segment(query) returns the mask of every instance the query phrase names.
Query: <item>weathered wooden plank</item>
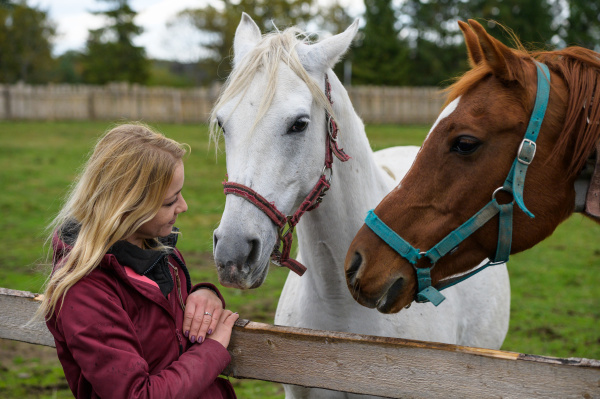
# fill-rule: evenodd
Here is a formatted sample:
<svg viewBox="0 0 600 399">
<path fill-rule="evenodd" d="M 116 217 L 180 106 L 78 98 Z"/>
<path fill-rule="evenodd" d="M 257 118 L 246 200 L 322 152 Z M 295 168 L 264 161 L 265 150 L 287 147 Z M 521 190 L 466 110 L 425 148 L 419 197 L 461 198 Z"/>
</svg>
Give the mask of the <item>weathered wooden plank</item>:
<svg viewBox="0 0 600 399">
<path fill-rule="evenodd" d="M 41 296 L 33 293 L 0 288 L 0 338 L 8 339 L 47 346 L 54 346 L 54 341 L 52 336 L 43 322 L 29 322 L 39 306 Z"/>
<path fill-rule="evenodd" d="M 225 374 L 240 378 L 248 378 L 396 398 L 600 398 L 600 361 L 576 358 L 564 359 L 521 354 L 517 353 L 409 340 L 269 325 L 238 319 L 229 348 L 232 355 L 232 361 Z M 43 345 L 54 346 L 52 338 L 43 323 L 35 323 L 25 326 L 39 305 L 39 295 L 0 288 L 0 337 Z"/>
<path fill-rule="evenodd" d="M 260 323 L 248 322 L 243 329 L 234 330 L 231 349 L 233 359 L 228 371 L 234 377 L 252 378 L 359 393 L 365 393 L 394 398 L 568 398 L 600 398 L 600 361 L 587 359 L 564 359 L 524 355 L 517 353 L 399 339 L 275 326 Z"/>
</svg>

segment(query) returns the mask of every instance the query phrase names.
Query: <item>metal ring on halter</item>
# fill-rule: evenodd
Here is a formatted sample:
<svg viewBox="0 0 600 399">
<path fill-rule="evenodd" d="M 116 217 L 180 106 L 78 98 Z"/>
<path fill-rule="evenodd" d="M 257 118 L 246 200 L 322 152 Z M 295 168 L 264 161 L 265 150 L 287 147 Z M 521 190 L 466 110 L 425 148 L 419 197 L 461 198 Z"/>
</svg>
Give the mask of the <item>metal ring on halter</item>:
<svg viewBox="0 0 600 399">
<path fill-rule="evenodd" d="M 500 191 L 505 191 L 513 197 L 512 201 L 509 203 L 514 203 L 514 196 L 511 190 L 502 186 L 501 186 L 494 191 L 492 195 L 492 200 L 495 200 L 496 194 Z"/>
<path fill-rule="evenodd" d="M 431 267 L 428 268 L 431 270 L 435 267 L 435 263 L 433 263 L 429 257 L 427 255 L 428 252 L 424 251 L 420 251 L 422 252 L 419 252 L 419 256 L 417 259 L 417 261 L 422 258 L 427 258 L 431 264 Z M 415 268 L 416 268 L 416 263 L 412 266 Z"/>
<path fill-rule="evenodd" d="M 212 314 L 209 312 L 204 312 L 204 315 L 207 315 L 212 317 Z"/>
<path fill-rule="evenodd" d="M 333 137 L 333 127 L 332 120 L 334 124 L 335 122 L 335 121 L 331 115 L 328 115 L 328 121 L 327 128 L 329 136 L 332 141 L 337 143 L 338 139 L 337 137 Z"/>
<path fill-rule="evenodd" d="M 328 170 L 330 171 L 330 175 L 328 179 L 327 178 L 327 183 L 330 185 L 333 177 L 332 168 L 328 168 L 327 165 L 324 165 L 322 170 L 321 175 L 325 175 L 326 170 Z"/>
<path fill-rule="evenodd" d="M 273 264 L 278 267 L 283 267 L 283 265 L 281 265 L 281 263 L 276 260 L 271 258 L 270 261 Z"/>
</svg>

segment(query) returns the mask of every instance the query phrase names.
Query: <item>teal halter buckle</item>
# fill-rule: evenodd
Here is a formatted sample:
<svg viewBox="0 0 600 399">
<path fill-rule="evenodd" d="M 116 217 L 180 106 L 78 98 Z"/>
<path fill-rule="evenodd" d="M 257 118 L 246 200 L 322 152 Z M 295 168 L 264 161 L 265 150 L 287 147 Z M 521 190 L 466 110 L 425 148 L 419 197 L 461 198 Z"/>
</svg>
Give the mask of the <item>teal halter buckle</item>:
<svg viewBox="0 0 600 399">
<path fill-rule="evenodd" d="M 512 241 L 512 224 L 514 203 L 529 217 L 535 217 L 525 206 L 523 199 L 524 186 L 527 169 L 535 157 L 537 139 L 545 114 L 548 102 L 550 89 L 550 74 L 548 68 L 545 64 L 535 61 L 537 68 L 537 90 L 534 108 L 523 140 L 520 145 L 515 159 L 503 185 L 494 191 L 491 201 L 466 222 L 445 237 L 427 252 L 420 252 L 385 224 L 372 210 L 368 211 L 365 221 L 366 225 L 385 242 L 412 265 L 416 273 L 418 286 L 415 301 L 420 303 L 429 302 L 437 306 L 446 298 L 439 291 L 457 284 L 491 266 L 507 262 L 509 258 Z M 456 248 L 460 243 L 494 217 L 499 213 L 499 227 L 497 249 L 493 260 L 463 275 L 441 281 L 434 287 L 431 283 L 431 272 L 438 260 Z M 500 191 L 505 191 L 513 196 L 513 201 L 506 204 L 499 204 L 496 200 L 496 194 Z M 431 267 L 417 267 L 416 262 L 423 257 L 429 258 Z"/>
</svg>

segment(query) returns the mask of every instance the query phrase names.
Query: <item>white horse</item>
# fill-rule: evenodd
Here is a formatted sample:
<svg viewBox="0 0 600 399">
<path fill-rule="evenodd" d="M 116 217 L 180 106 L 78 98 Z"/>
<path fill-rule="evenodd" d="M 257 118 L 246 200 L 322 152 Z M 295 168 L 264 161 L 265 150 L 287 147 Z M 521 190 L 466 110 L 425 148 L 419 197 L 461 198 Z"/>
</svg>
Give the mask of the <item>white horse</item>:
<svg viewBox="0 0 600 399">
<path fill-rule="evenodd" d="M 292 29 L 263 36 L 253 20 L 245 13 L 236 31 L 234 46 L 234 70 L 213 112 L 214 121 L 223 128 L 229 181 L 251 188 L 284 214 L 291 215 L 300 205 L 322 174 L 326 147 L 326 110 L 329 104 L 324 95 L 326 74 L 331 82 L 332 112 L 339 126 L 339 144 L 351 159 L 344 163 L 335 160 L 331 172 L 331 187 L 318 208 L 304 214 L 297 227 L 299 259 L 307 268 L 305 275 L 289 274 L 280 298 L 274 324 L 310 328 L 395 337 L 490 348 L 500 348 L 508 329 L 510 294 L 508 275 L 505 265 L 496 266 L 444 292 L 447 300 L 439 305 L 413 303 L 411 307 L 396 314 L 383 314 L 360 305 L 354 301 L 347 287 L 344 271 L 344 261 L 348 247 L 366 215 L 397 183 L 380 167 L 392 172 L 399 181 L 412 163 L 419 147 L 402 147 L 384 150 L 380 166 L 368 142 L 362 121 L 355 112 L 346 91 L 331 69 L 349 47 L 358 27 L 357 20 L 344 32 L 311 45 L 298 38 L 298 31 Z M 214 256 L 222 285 L 245 289 L 259 287 L 266 277 L 272 251 L 278 240 L 278 230 L 270 218 L 245 196 L 228 195 L 220 224 L 214 233 Z M 351 398 L 364 396 L 295 386 L 285 386 L 286 398 Z"/>
</svg>

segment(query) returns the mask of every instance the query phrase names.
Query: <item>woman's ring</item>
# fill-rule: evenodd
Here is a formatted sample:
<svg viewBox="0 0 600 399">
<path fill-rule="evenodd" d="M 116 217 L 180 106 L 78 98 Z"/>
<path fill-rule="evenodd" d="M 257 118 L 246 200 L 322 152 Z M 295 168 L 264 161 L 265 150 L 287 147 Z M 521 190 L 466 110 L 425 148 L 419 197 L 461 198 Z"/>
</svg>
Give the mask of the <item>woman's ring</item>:
<svg viewBox="0 0 600 399">
<path fill-rule="evenodd" d="M 204 312 L 204 314 L 212 317 L 212 314 L 208 312 Z"/>
</svg>

